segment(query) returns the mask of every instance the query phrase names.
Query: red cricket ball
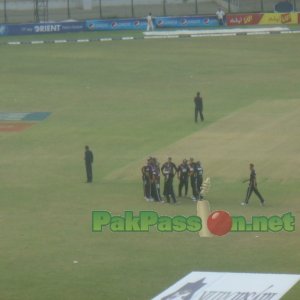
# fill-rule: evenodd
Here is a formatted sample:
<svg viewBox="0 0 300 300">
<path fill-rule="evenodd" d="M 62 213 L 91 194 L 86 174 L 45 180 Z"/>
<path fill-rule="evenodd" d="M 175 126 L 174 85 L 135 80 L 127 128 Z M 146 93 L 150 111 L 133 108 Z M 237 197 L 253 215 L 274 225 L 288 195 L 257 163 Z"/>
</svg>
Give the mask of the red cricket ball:
<svg viewBox="0 0 300 300">
<path fill-rule="evenodd" d="M 232 220 L 230 215 L 228 212 L 219 210 L 220 211 L 215 211 L 210 214 L 207 220 L 207 224 L 209 231 L 215 235 L 221 236 L 226 234 L 231 230 L 232 224 Z"/>
</svg>

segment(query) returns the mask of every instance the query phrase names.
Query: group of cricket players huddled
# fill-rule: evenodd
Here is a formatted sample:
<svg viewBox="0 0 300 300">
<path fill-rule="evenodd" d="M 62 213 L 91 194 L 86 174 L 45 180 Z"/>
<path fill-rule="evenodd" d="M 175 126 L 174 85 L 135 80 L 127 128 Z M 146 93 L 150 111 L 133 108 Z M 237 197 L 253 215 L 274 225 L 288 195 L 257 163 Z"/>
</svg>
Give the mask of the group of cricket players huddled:
<svg viewBox="0 0 300 300">
<path fill-rule="evenodd" d="M 182 163 L 178 166 L 173 163 L 171 156 L 160 168 L 160 164 L 155 157 L 148 157 L 147 164 L 142 167 L 142 175 L 144 195 L 145 200 L 148 201 L 164 202 L 171 203 L 171 199 L 174 204 L 177 202 L 173 186 L 174 177 L 177 177 L 179 181 L 178 188 L 178 197 L 186 196 L 187 198 L 189 182 L 192 190 L 192 195 L 191 199 L 195 201 L 203 199 L 202 187 L 203 181 L 203 168 L 200 161 L 194 161 L 193 158 L 188 159 L 183 159 Z M 163 177 L 163 198 L 161 195 L 160 182 Z"/>
</svg>

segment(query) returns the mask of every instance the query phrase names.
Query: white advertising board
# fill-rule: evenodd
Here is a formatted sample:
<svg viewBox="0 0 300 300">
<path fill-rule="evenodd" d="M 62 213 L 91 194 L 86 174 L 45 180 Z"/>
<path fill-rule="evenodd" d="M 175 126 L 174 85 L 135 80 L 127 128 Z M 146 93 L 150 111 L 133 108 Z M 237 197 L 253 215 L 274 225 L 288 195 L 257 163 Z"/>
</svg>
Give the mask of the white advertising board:
<svg viewBox="0 0 300 300">
<path fill-rule="evenodd" d="M 236 300 L 275 300 L 279 299 L 294 285 L 300 280 L 300 275 L 292 274 L 274 274 L 252 273 L 236 273 L 214 272 L 192 272 L 164 291 L 151 300 Z"/>
</svg>

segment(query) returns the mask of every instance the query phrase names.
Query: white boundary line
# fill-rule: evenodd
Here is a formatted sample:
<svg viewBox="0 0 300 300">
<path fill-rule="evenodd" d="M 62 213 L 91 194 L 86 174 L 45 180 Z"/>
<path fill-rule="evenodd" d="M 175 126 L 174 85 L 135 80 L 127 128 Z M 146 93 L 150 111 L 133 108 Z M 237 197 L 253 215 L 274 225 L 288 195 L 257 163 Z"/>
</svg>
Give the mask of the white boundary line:
<svg viewBox="0 0 300 300">
<path fill-rule="evenodd" d="M 300 30 L 287 30 L 275 31 L 270 28 L 270 30 L 260 31 L 256 31 L 252 30 L 249 32 L 230 32 L 226 31 L 222 33 L 218 31 L 211 30 L 211 32 L 206 31 L 206 33 L 198 33 L 191 31 L 191 34 L 185 34 L 181 35 L 176 32 L 178 34 L 167 35 L 167 32 L 163 35 L 151 35 L 140 37 L 127 36 L 115 38 L 108 38 L 86 39 L 69 40 L 65 39 L 59 40 L 55 39 L 51 40 L 44 40 L 22 41 L 11 41 L 4 43 L 0 43 L 0 45 L 26 45 L 49 44 L 77 43 L 86 43 L 98 41 L 99 42 L 114 41 L 118 41 L 123 40 L 121 41 L 135 40 L 162 39 L 185 38 L 210 37 L 242 36 L 262 35 L 279 34 L 293 34 L 300 33 Z"/>
</svg>

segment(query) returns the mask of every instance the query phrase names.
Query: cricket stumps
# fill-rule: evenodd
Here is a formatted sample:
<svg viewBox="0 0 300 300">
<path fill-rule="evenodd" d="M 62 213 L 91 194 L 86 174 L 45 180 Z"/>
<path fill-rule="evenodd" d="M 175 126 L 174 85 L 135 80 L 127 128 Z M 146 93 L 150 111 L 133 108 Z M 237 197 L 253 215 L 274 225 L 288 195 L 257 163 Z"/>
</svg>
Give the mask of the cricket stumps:
<svg viewBox="0 0 300 300">
<path fill-rule="evenodd" d="M 201 218 L 202 222 L 202 228 L 199 232 L 200 237 L 212 237 L 213 235 L 209 230 L 207 224 L 207 220 L 210 214 L 210 206 L 208 201 L 207 200 L 197 201 L 197 216 L 199 216 Z"/>
<path fill-rule="evenodd" d="M 206 200 L 202 200 L 197 202 L 197 216 L 201 217 L 202 223 L 202 228 L 199 232 L 200 237 L 212 237 L 213 235 L 209 230 L 207 225 L 207 221 L 210 214 L 210 205 L 208 201 Z M 208 193 L 210 189 L 211 184 L 210 177 L 207 177 L 204 181 L 201 187 L 200 195 L 202 199 L 207 196 Z"/>
<path fill-rule="evenodd" d="M 208 193 L 210 189 L 211 185 L 210 177 L 207 177 L 204 181 L 201 187 L 200 196 L 204 197 L 207 196 Z"/>
</svg>

